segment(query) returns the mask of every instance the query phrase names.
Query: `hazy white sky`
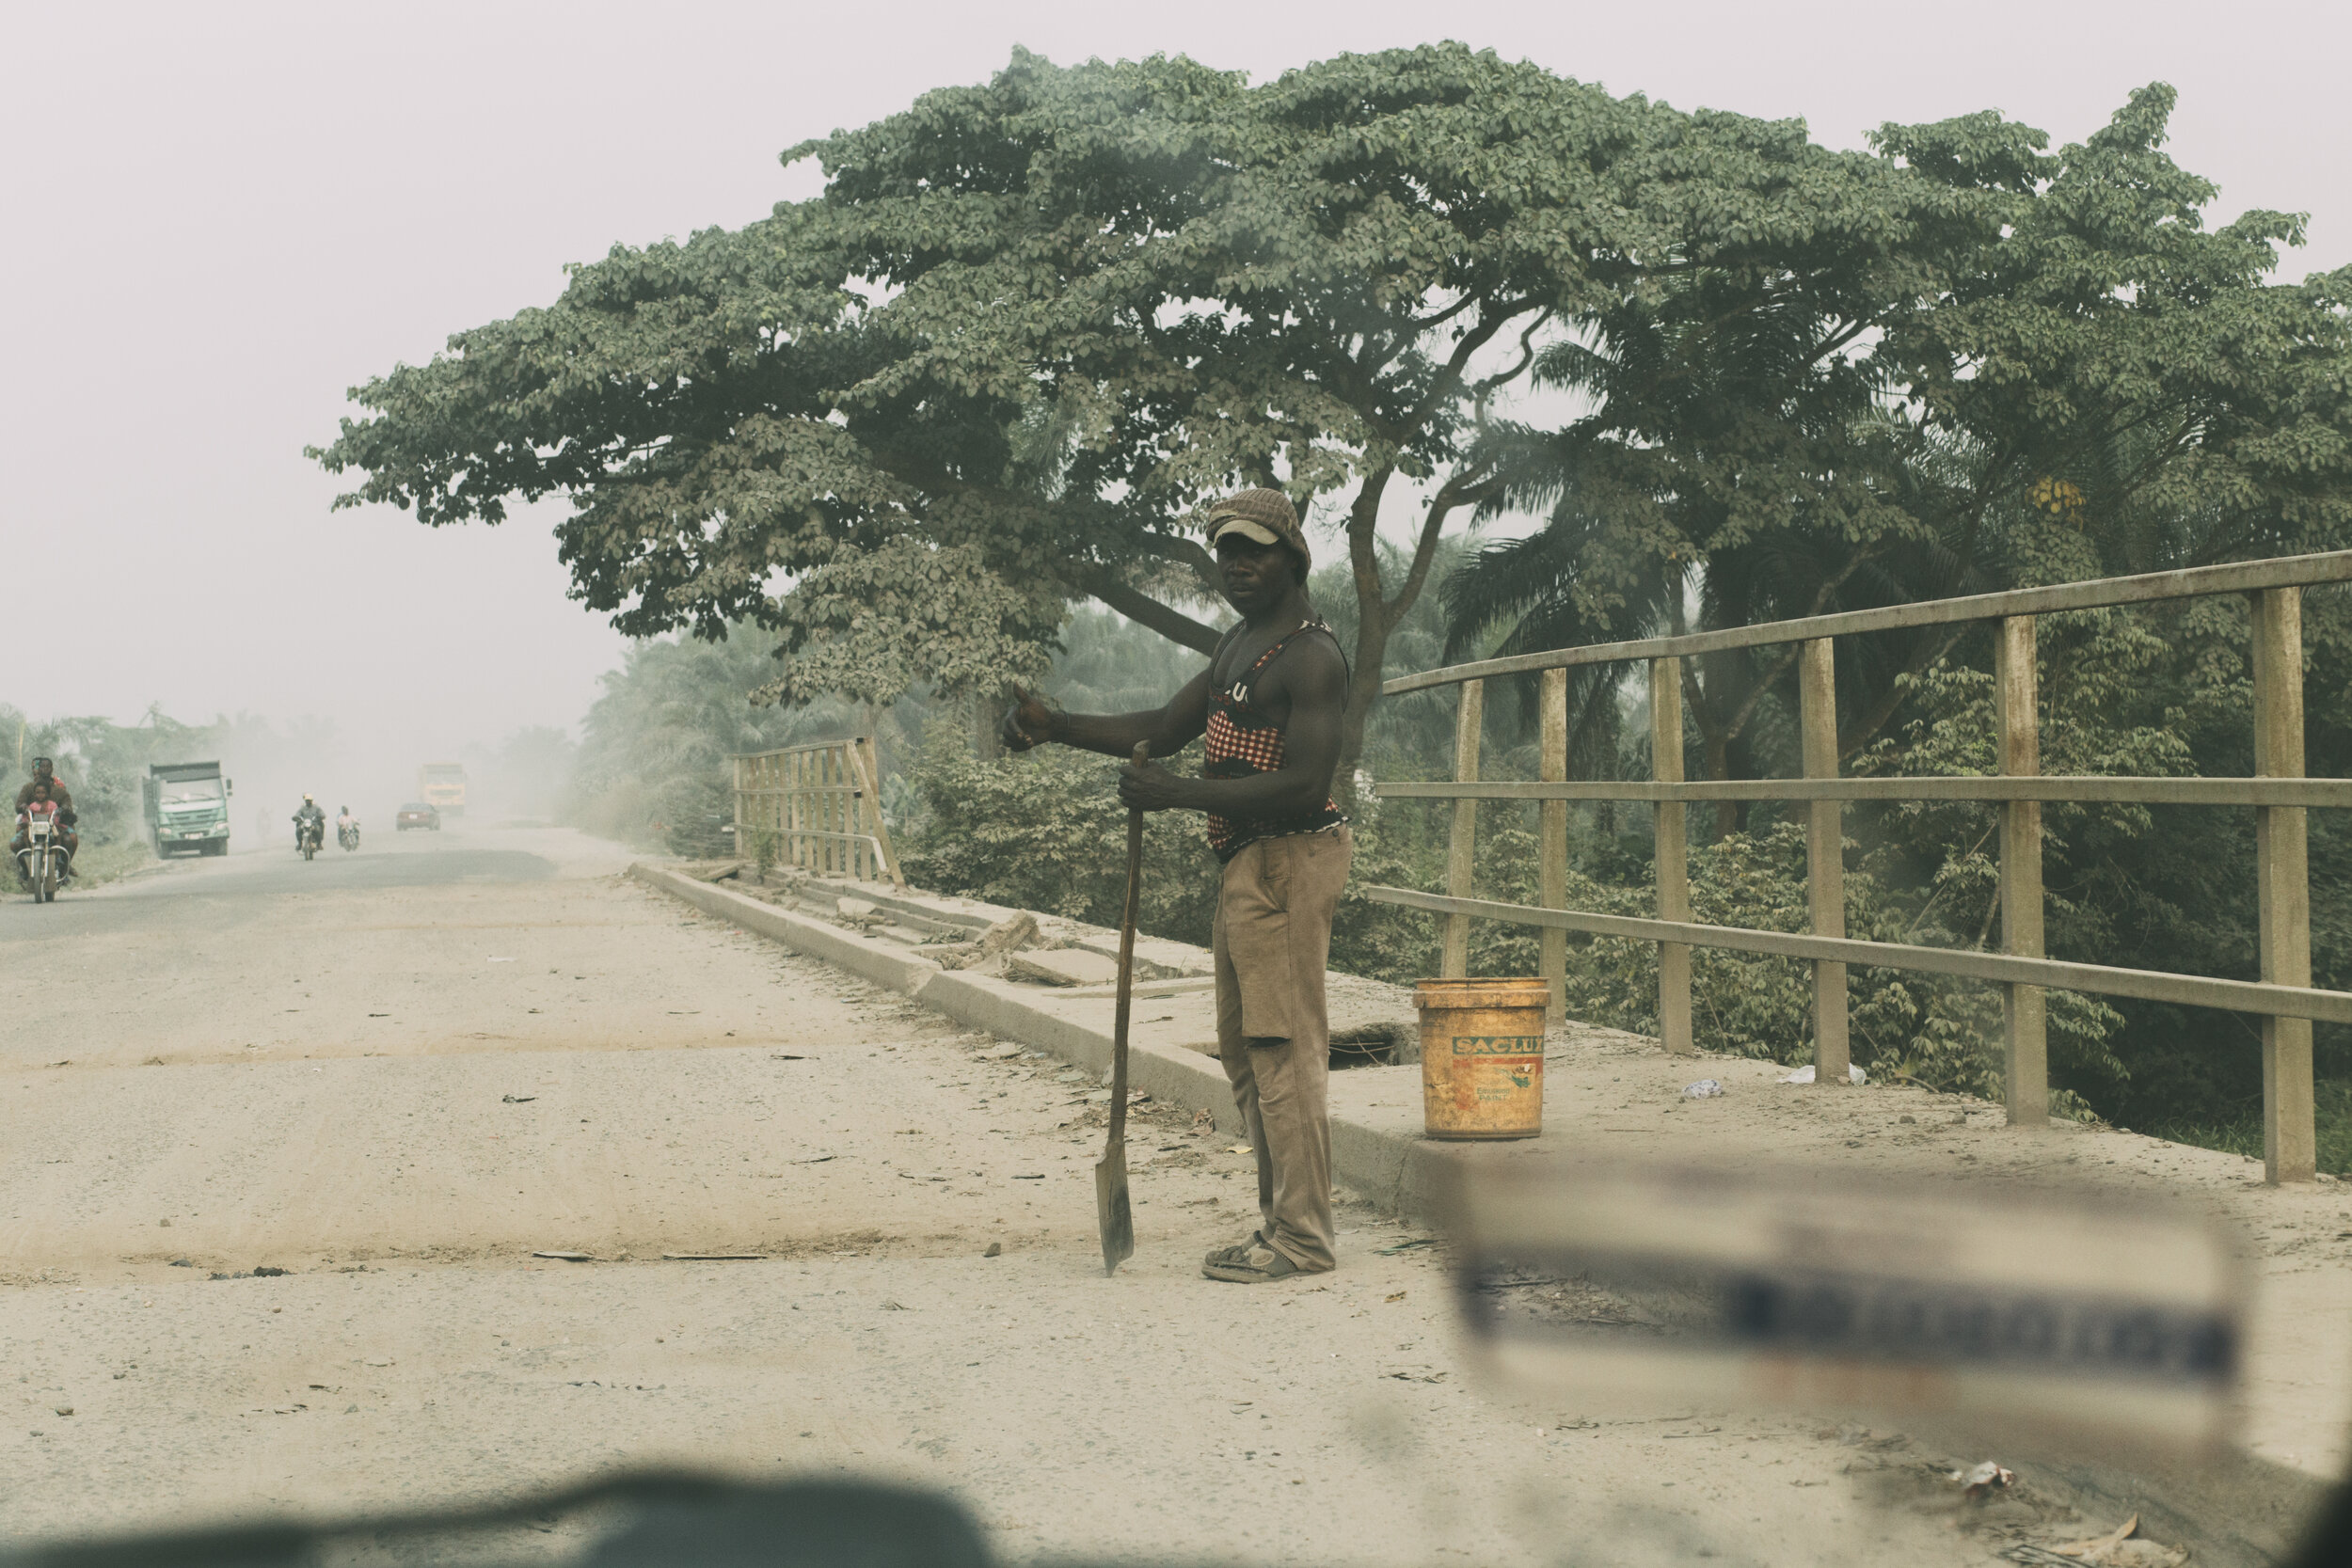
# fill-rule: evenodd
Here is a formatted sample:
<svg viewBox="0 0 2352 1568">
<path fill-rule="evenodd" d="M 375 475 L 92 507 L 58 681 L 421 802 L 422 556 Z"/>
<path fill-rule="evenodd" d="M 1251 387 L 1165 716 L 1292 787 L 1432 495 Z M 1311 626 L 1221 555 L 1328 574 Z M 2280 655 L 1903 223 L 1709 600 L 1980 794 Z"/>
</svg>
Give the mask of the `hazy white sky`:
<svg viewBox="0 0 2352 1568">
<path fill-rule="evenodd" d="M 2337 4 L 1673 5 L 1425 3 L 1106 5 L 496 4 L 40 6 L 13 0 L 0 54 L 0 286 L 8 319 L 0 411 L 0 508 L 11 580 L 1 620 L 14 652 L 0 696 L 35 714 L 137 715 L 151 701 L 192 721 L 220 711 L 333 715 L 345 736 L 409 756 L 450 752 L 527 723 L 575 723 L 622 644 L 602 620 L 567 600 L 545 515 L 436 533 L 388 509 L 329 515 L 337 483 L 299 455 L 333 434 L 346 387 L 402 359 L 424 359 L 453 331 L 553 297 L 564 262 L 716 224 L 736 226 L 816 188 L 812 169 L 781 170 L 774 154 L 798 139 L 887 115 L 930 87 L 985 79 L 1019 42 L 1059 61 L 1179 52 L 1260 78 L 1327 55 L 1454 37 L 1626 92 L 1765 116 L 1804 116 L 1820 140 L 1852 147 L 1869 126 L 1996 107 L 2071 141 L 2093 131 L 2134 87 L 2161 78 L 2182 89 L 2173 152 L 2222 186 L 2225 215 L 2254 205 L 2312 212 L 2311 245 L 2285 269 L 2293 276 L 2352 261 L 2352 150 L 2341 119 L 2352 7 Z M 54 546 L 69 593 L 25 593 L 23 573 Z"/>
</svg>

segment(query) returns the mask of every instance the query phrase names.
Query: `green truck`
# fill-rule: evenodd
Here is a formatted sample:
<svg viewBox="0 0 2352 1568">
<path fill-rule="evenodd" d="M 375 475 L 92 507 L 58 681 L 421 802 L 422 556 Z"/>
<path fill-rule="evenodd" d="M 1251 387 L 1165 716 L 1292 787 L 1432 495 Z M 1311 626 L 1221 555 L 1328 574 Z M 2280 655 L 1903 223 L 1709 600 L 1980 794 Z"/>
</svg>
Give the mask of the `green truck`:
<svg viewBox="0 0 2352 1568">
<path fill-rule="evenodd" d="M 226 854 L 229 837 L 228 800 L 233 791 L 232 782 L 223 778 L 218 762 L 151 764 L 142 784 L 144 817 L 157 856 L 164 857 L 184 850 L 209 855 Z"/>
</svg>

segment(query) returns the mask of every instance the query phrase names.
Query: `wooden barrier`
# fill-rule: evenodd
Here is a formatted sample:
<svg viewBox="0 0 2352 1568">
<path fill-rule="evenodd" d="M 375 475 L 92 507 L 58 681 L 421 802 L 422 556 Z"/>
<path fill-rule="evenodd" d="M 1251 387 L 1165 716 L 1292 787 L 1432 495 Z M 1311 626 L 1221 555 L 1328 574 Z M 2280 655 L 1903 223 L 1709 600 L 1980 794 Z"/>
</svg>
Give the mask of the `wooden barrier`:
<svg viewBox="0 0 2352 1568">
<path fill-rule="evenodd" d="M 870 737 L 859 737 L 734 756 L 734 789 L 738 851 L 756 857 L 763 837 L 771 845 L 774 862 L 819 875 L 905 885 L 880 810 L 878 756 Z"/>
<path fill-rule="evenodd" d="M 1560 997 L 1568 931 L 1655 941 L 1659 947 L 1659 1031 L 1670 1053 L 1692 1051 L 1689 955 L 1692 945 L 1777 955 L 1814 963 L 1816 1083 L 1831 1087 L 1848 1082 L 1847 968 L 1850 964 L 1956 974 L 2003 987 L 2005 1096 L 2011 1123 L 2043 1126 L 2049 1114 L 2045 990 L 2062 989 L 2254 1013 L 2262 1018 L 2265 1174 L 2271 1183 L 2312 1180 L 2316 1160 L 2311 1022 L 2352 1022 L 2352 993 L 2312 989 L 2306 810 L 2352 807 L 2352 781 L 2304 778 L 2301 589 L 2352 580 L 2352 550 L 2066 584 L 1480 661 L 1401 677 L 1383 685 L 1388 695 L 1454 684 L 1463 688 L 1454 782 L 1379 784 L 1379 797 L 1455 801 L 1447 895 L 1373 886 L 1367 897 L 1446 915 L 1445 975 L 1466 973 L 1470 919 L 1496 919 L 1542 929 L 1542 973 Z M 2233 593 L 2251 598 L 2256 778 L 2048 777 L 2040 773 L 2036 617 L 2046 613 Z M 2055 800 L 2249 806 L 2256 809 L 2261 980 L 2240 981 L 2052 960 L 2044 957 L 2041 803 Z M 1998 775 L 1840 779 L 1836 738 L 1835 639 L 1872 632 L 1972 621 L 1994 621 Z M 1845 937 L 1841 803 L 1848 800 L 1981 800 L 2001 805 L 2000 953 L 1851 940 Z M 1694 801 L 1780 800 L 1807 802 L 1810 934 L 1797 935 L 1692 923 L 1688 891 L 1686 807 Z M 1709 651 L 1795 643 L 1803 779 L 1687 782 L 1683 777 L 1682 659 Z M 1647 920 L 1565 910 L 1565 807 L 1575 800 L 1653 802 L 1657 918 Z M 1653 780 L 1570 782 L 1565 778 L 1566 670 L 1638 660 L 1648 666 Z M 1470 897 L 1476 800 L 1541 801 L 1540 908 Z M 1477 729 L 1487 678 L 1542 672 L 1541 781 L 1488 781 L 1479 778 Z"/>
</svg>

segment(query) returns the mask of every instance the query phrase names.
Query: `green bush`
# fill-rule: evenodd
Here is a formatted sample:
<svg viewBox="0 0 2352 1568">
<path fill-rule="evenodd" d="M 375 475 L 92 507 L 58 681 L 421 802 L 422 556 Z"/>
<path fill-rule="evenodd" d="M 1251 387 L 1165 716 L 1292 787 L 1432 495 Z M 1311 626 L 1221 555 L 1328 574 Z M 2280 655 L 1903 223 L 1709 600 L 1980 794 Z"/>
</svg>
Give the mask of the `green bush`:
<svg viewBox="0 0 2352 1568">
<path fill-rule="evenodd" d="M 1880 1078 L 1994 1099 L 2002 1092 L 2000 1000 L 1995 987 L 1940 975 L 1857 966 L 1847 974 L 1851 1059 Z M 1811 965 L 1806 961 L 1703 948 L 1692 951 L 1692 1033 L 1700 1048 L 1799 1066 L 1814 1056 Z M 1809 928 L 1805 831 L 1784 821 L 1756 832 L 1730 834 L 1689 853 L 1692 917 L 1702 923 L 1793 933 Z M 1657 944 L 1597 937 L 1571 949 L 1567 981 L 1569 1013 L 1640 1033 L 1657 1031 Z M 2050 992 L 2048 1006 L 2052 1062 L 2057 1070 L 2108 1070 L 2108 1040 L 2121 1021 L 2103 1002 L 2074 993 Z M 1847 930 L 1857 937 L 1890 942 L 1921 942 L 1915 905 L 1891 897 L 1867 864 L 1846 875 Z M 1656 907 L 1649 886 L 1600 881 L 1579 869 L 1571 872 L 1568 904 L 1593 911 L 1647 917 Z M 2053 1093 L 2054 1110 L 2085 1115 L 2081 1099 L 2063 1088 Z"/>
<path fill-rule="evenodd" d="M 916 886 L 1106 926 L 1118 924 L 1123 889 L 1125 815 L 1116 797 L 1117 760 L 1055 748 L 983 763 L 951 742 L 929 750 L 914 775 L 920 827 L 900 846 L 905 873 Z M 2001 1088 L 1999 997 L 1990 986 L 1889 970 L 1853 969 L 1848 976 L 1853 1058 L 1879 1077 L 1996 1098 Z M 1438 973 L 1441 917 L 1373 901 L 1363 891 L 1373 883 L 1433 889 L 1444 885 L 1445 839 L 1432 819 L 1388 806 L 1357 822 L 1355 868 L 1334 921 L 1333 968 L 1400 985 Z M 1804 962 L 1701 948 L 1693 955 L 1693 1030 L 1701 1048 L 1797 1065 L 1813 1059 L 1812 974 Z M 1690 861 L 1693 916 L 1706 923 L 1797 933 L 1808 927 L 1804 830 L 1785 821 L 1693 848 Z M 1148 817 L 1139 927 L 1151 934 L 1207 945 L 1219 869 L 1195 813 L 1160 813 Z M 1570 938 L 1566 986 L 1570 1016 L 1642 1033 L 1656 1032 L 1657 947 L 1650 942 Z M 1601 834 L 1587 816 L 1579 820 L 1568 895 L 1570 908 L 1639 916 L 1654 912 L 1645 840 Z M 1538 844 L 1532 809 L 1493 801 L 1482 808 L 1474 893 L 1484 899 L 1535 904 Z M 2116 1015 L 2102 1003 L 2064 992 L 2049 997 L 2054 1067 L 2102 1070 Z M 1882 940 L 1922 941 L 1917 901 L 1891 899 L 1867 865 L 1848 873 L 1848 930 Z M 1541 936 L 1534 928 L 1480 920 L 1472 925 L 1470 972 L 1481 974 L 1535 974 Z M 2079 1114 L 2083 1102 L 2061 1089 L 2058 1107 Z M 1180 769 L 1198 766 L 1197 749 L 1171 761 Z"/>
<path fill-rule="evenodd" d="M 2210 1116 L 2180 1115 L 2162 1117 L 2137 1130 L 2153 1136 L 2261 1159 L 2265 1148 L 2264 1132 L 2259 1106 L 2224 1118 Z M 2339 1175 L 2352 1175 L 2352 1083 L 2323 1078 L 2316 1083 L 2315 1121 L 2317 1169 Z"/>
<path fill-rule="evenodd" d="M 921 803 L 918 826 L 899 847 L 908 880 L 924 888 L 1114 927 L 1122 912 L 1126 816 L 1116 796 L 1117 760 L 1057 748 L 977 762 L 953 739 L 927 750 L 913 777 Z M 1422 869 L 1384 851 L 1377 833 L 1359 824 L 1354 872 L 1334 922 L 1333 963 L 1342 970 L 1402 983 L 1436 972 L 1436 921 L 1426 914 L 1371 902 L 1360 889 L 1375 880 L 1419 885 Z M 1208 946 L 1220 869 L 1196 813 L 1168 812 L 1147 817 L 1138 925 L 1148 934 Z M 1169 760 L 1180 770 L 1198 769 L 1198 747 Z"/>
<path fill-rule="evenodd" d="M 926 748 L 913 777 L 923 805 L 919 825 L 898 847 L 908 881 L 922 888 L 1106 926 L 1119 925 L 1124 895 L 1126 816 L 1116 793 L 1117 760 L 1056 747 L 986 761 L 975 760 L 954 736 Z M 1147 818 L 1138 925 L 1151 934 L 1205 945 L 1209 941 L 1216 867 L 1196 815 L 1161 812 Z M 1176 768 L 1198 767 L 1198 750 L 1171 761 Z"/>
</svg>

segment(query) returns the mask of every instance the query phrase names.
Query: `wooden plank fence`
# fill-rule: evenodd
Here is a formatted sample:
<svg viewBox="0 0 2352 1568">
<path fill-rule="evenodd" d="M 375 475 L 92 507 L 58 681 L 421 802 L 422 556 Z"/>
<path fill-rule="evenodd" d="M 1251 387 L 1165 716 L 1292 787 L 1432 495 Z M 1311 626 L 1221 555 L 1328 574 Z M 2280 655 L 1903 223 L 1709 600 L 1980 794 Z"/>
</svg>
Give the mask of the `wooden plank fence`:
<svg viewBox="0 0 2352 1568">
<path fill-rule="evenodd" d="M 1480 661 L 1390 680 L 1384 693 L 1459 687 L 1454 782 L 1380 784 L 1380 797 L 1455 801 L 1446 894 L 1369 886 L 1369 898 L 1444 914 L 1443 974 L 1466 974 L 1470 920 L 1486 918 L 1541 928 L 1540 966 L 1561 1011 L 1569 931 L 1658 942 L 1660 1036 L 1669 1053 L 1692 1052 L 1690 953 L 1693 945 L 1787 957 L 1813 962 L 1817 1084 L 1833 1087 L 1848 1081 L 1846 967 L 1855 965 L 1957 974 L 2003 986 L 2006 1109 L 2012 1124 L 2045 1125 L 2048 1112 L 2045 990 L 2055 988 L 2251 1013 L 2261 1017 L 2266 1180 L 2310 1181 L 2316 1172 L 2312 1022 L 2352 1022 L 2352 993 L 2312 988 L 2306 810 L 2352 807 L 2352 781 L 2305 778 L 2301 590 L 2352 579 L 2352 550 L 2073 583 Z M 2046 613 L 2239 593 L 2251 598 L 2255 773 L 2250 779 L 2042 776 L 2040 769 L 2035 618 Z M 2260 981 L 2240 981 L 2053 960 L 2044 956 L 2041 811 L 2051 800 L 2242 806 L 2256 809 Z M 1833 641 L 1839 636 L 1977 621 L 1994 621 L 1998 776 L 1843 779 L 1838 777 Z M 1841 807 L 1844 800 L 1985 800 L 2001 806 L 1999 953 L 1851 940 L 1845 937 Z M 1687 805 L 1725 800 L 1806 802 L 1811 933 L 1788 934 L 1692 923 L 1688 890 Z M 1803 778 L 1688 782 L 1683 777 L 1682 659 L 1710 651 L 1795 643 Z M 1565 909 L 1567 802 L 1581 800 L 1649 801 L 1655 809 L 1657 918 L 1640 919 Z M 1652 721 L 1652 781 L 1565 780 L 1566 670 L 1619 662 L 1646 666 Z M 1541 801 L 1539 908 L 1470 897 L 1476 800 Z M 1478 735 L 1486 679 L 1537 671 L 1543 676 L 1539 782 L 1482 780 Z"/>
<path fill-rule="evenodd" d="M 905 885 L 880 808 L 880 770 L 875 746 L 870 736 L 802 745 L 733 758 L 738 852 L 755 857 L 763 836 L 773 846 L 774 862 L 819 875 Z"/>
</svg>

